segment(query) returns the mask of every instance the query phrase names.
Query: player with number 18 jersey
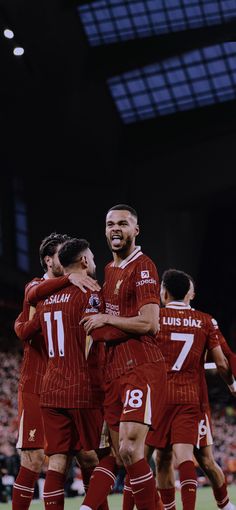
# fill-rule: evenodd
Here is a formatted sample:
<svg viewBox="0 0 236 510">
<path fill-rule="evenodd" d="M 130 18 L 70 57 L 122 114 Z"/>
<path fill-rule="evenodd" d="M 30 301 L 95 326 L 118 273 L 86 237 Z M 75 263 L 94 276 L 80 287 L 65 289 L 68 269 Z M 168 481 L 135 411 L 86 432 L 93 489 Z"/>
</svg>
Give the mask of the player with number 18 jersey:
<svg viewBox="0 0 236 510">
<path fill-rule="evenodd" d="M 163 356 L 154 336 L 150 335 L 136 336 L 130 333 L 127 340 L 122 342 L 106 342 L 105 381 L 105 400 L 104 404 L 106 421 L 113 430 L 118 430 L 120 421 L 130 421 L 132 412 L 132 421 L 138 421 L 153 426 L 157 418 L 159 408 L 161 405 L 164 394 L 166 379 L 166 374 Z M 112 262 L 105 267 L 105 283 L 103 287 L 103 294 L 106 314 L 128 317 L 136 316 L 143 305 L 150 303 L 159 303 L 159 280 L 156 266 L 150 258 L 143 254 L 140 247 L 136 247 L 132 254 L 122 261 L 118 267 Z"/>
</svg>

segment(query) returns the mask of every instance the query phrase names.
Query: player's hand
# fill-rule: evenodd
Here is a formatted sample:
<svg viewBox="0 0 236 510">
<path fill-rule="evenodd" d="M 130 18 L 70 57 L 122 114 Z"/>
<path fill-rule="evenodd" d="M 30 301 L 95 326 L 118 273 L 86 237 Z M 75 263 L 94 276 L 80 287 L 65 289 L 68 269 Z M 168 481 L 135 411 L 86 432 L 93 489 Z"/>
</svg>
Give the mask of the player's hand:
<svg viewBox="0 0 236 510">
<path fill-rule="evenodd" d="M 233 383 L 229 385 L 228 386 L 232 395 L 236 398 L 236 380 L 234 379 L 233 378 Z"/>
<path fill-rule="evenodd" d="M 76 286 L 79 287 L 81 291 L 85 293 L 88 291 L 85 289 L 89 289 L 92 291 L 99 291 L 101 288 L 96 280 L 95 280 L 91 277 L 87 275 L 83 276 L 78 274 L 79 273 L 70 273 L 69 277 L 68 278 L 71 283 Z"/>
<path fill-rule="evenodd" d="M 103 314 L 99 313 L 93 315 L 87 316 L 82 319 L 79 324 L 84 326 L 85 332 L 86 330 L 86 334 L 90 334 L 92 330 L 96 328 L 103 327 L 108 321 L 108 314 Z"/>
</svg>

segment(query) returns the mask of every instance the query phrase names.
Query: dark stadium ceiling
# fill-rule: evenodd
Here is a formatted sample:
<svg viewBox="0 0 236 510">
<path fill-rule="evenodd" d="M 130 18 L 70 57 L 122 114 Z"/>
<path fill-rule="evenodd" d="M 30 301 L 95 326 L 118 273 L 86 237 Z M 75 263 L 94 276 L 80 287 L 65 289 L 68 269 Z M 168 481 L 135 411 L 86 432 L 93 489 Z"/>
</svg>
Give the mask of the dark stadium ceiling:
<svg viewBox="0 0 236 510">
<path fill-rule="evenodd" d="M 214 137 L 232 135 L 236 129 L 236 0 L 112 0 L 83 1 L 79 0 L 0 0 L 1 120 L 1 161 L 6 172 L 37 172 L 42 174 L 62 170 L 66 174 L 80 170 L 82 179 L 84 168 L 111 169 L 124 161 L 145 162 L 147 156 L 155 158 L 175 147 L 194 144 Z M 12 54 L 16 44 L 24 48 L 24 55 L 18 58 Z M 15 37 L 10 40 L 2 36 L 5 28 L 13 30 Z"/>
</svg>

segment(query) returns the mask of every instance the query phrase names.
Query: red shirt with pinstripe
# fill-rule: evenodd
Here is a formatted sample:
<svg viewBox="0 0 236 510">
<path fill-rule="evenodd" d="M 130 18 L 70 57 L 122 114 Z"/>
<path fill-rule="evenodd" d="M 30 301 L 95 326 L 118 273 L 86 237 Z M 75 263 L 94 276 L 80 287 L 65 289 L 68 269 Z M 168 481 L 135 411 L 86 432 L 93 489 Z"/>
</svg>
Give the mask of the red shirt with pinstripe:
<svg viewBox="0 0 236 510">
<path fill-rule="evenodd" d="M 157 270 L 153 261 L 147 256 L 142 253 L 140 247 L 137 247 L 117 268 L 112 261 L 105 267 L 105 281 L 103 287 L 103 295 L 105 303 L 105 309 L 106 313 L 119 316 L 130 317 L 138 315 L 140 308 L 146 304 L 155 303 L 159 305 L 160 301 L 159 294 L 159 279 Z M 155 362 L 164 359 L 157 344 L 156 338 L 150 335 L 145 335 L 137 337 L 131 334 L 128 340 L 119 343 L 115 342 L 110 342 L 106 343 L 106 364 L 105 377 L 106 381 L 110 381 L 138 365 L 151 362 Z"/>
</svg>

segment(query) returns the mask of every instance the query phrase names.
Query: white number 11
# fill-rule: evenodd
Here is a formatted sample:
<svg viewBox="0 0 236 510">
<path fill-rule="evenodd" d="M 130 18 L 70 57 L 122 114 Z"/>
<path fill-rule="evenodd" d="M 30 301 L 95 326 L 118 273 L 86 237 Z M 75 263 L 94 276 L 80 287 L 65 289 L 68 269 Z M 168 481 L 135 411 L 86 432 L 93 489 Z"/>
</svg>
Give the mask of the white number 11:
<svg viewBox="0 0 236 510">
<path fill-rule="evenodd" d="M 55 311 L 53 317 L 55 321 L 56 319 L 57 325 L 57 336 L 58 348 L 59 356 L 62 357 L 64 356 L 64 330 L 62 316 L 62 312 L 60 311 Z M 48 351 L 49 357 L 54 357 L 55 355 L 53 343 L 52 334 L 51 312 L 45 312 L 44 315 L 44 320 L 46 323 L 47 330 L 48 344 Z"/>
</svg>

